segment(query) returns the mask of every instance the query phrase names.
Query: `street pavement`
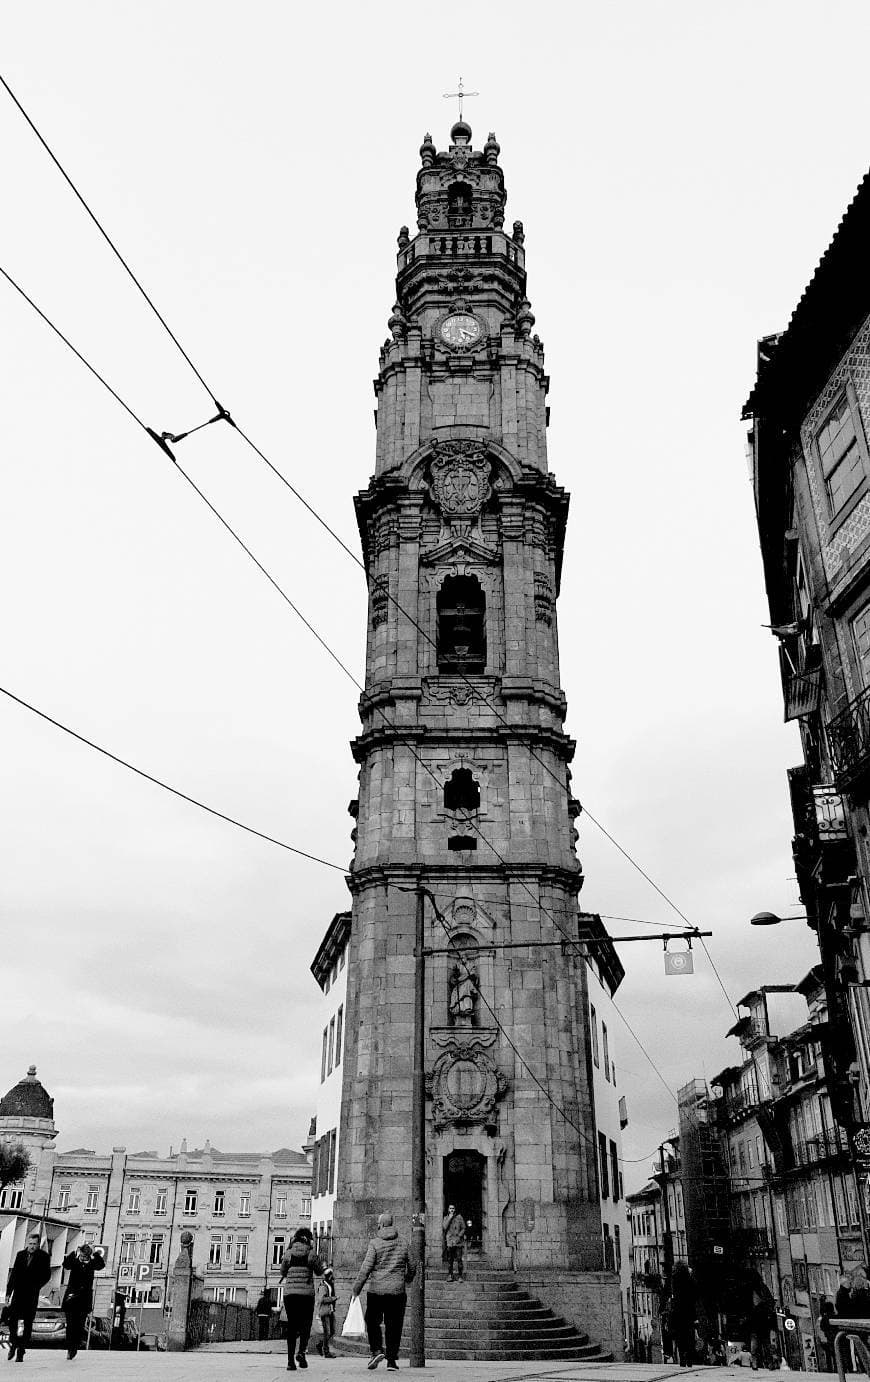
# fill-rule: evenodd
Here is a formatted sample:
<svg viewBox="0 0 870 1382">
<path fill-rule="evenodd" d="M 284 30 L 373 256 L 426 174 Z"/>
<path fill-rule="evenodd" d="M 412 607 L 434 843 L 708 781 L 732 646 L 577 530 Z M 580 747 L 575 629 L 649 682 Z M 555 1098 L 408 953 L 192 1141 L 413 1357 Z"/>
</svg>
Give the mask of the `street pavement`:
<svg viewBox="0 0 870 1382">
<path fill-rule="evenodd" d="M 229 1351 L 245 1345 L 212 1345 L 187 1353 L 135 1353 L 101 1352 L 82 1353 L 71 1363 L 62 1350 L 30 1349 L 21 1365 L 6 1361 L 5 1349 L 0 1364 L 0 1382 L 6 1375 L 50 1379 L 79 1377 L 107 1382 L 224 1382 L 278 1382 L 287 1377 L 285 1355 L 251 1345 L 245 1352 Z M 740 1382 L 741 1369 L 721 1367 L 683 1368 L 662 1364 L 564 1362 L 514 1363 L 457 1362 L 435 1361 L 427 1364 L 424 1375 L 436 1382 L 545 1382 L 667 1382 L 672 1378 L 707 1382 Z M 313 1382 L 360 1382 L 369 1376 L 364 1358 L 348 1357 L 325 1360 L 313 1355 L 307 1373 Z M 758 1382 L 771 1381 L 777 1374 L 760 1371 Z M 389 1376 L 383 1363 L 377 1371 L 382 1382 Z M 400 1359 L 400 1371 L 409 1371 L 406 1361 Z"/>
</svg>

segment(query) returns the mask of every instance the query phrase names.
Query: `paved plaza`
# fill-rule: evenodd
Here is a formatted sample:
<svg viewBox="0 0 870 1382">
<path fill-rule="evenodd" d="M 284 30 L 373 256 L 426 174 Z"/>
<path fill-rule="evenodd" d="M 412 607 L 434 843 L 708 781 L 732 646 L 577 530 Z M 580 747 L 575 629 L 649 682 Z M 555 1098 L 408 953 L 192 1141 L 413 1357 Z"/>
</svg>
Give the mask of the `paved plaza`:
<svg viewBox="0 0 870 1382">
<path fill-rule="evenodd" d="M 287 1377 L 285 1356 L 272 1351 L 231 1352 L 218 1345 L 183 1354 L 95 1352 L 81 1355 L 70 1363 L 62 1350 L 35 1349 L 28 1353 L 22 1365 L 0 1361 L 0 1376 L 30 1375 L 44 1379 L 80 1377 L 108 1382 L 215 1382 L 276 1382 Z M 707 1382 L 740 1382 L 741 1369 L 720 1367 L 678 1368 L 671 1364 L 597 1363 L 576 1362 L 500 1363 L 432 1361 L 425 1369 L 425 1375 L 440 1382 L 463 1378 L 463 1382 L 583 1382 L 667 1382 L 671 1379 L 702 1379 Z M 360 1382 L 368 1376 L 365 1359 L 348 1357 L 325 1361 L 313 1356 L 308 1371 L 313 1382 L 328 1376 L 332 1382 Z M 388 1375 L 382 1363 L 377 1375 L 384 1380 Z M 410 1371 L 405 1360 L 400 1361 L 401 1372 Z M 761 1372 L 759 1382 L 776 1374 Z"/>
</svg>

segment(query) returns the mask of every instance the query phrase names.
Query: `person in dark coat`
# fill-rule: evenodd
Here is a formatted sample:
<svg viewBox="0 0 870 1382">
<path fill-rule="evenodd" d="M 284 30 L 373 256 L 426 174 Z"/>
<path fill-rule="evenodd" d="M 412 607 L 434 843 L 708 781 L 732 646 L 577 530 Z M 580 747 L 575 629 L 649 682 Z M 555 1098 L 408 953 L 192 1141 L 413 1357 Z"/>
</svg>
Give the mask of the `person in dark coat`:
<svg viewBox="0 0 870 1382">
<path fill-rule="evenodd" d="M 674 1266 L 672 1280 L 672 1291 L 669 1303 L 669 1319 L 672 1342 L 677 1352 L 680 1366 L 691 1366 L 695 1360 L 695 1322 L 697 1306 L 695 1285 L 688 1267 L 681 1261 Z"/>
<path fill-rule="evenodd" d="M 314 1276 L 323 1276 L 324 1264 L 313 1248 L 313 1238 L 309 1229 L 300 1226 L 294 1233 L 289 1250 L 284 1256 L 281 1263 L 279 1289 L 283 1289 L 284 1305 L 287 1317 L 288 1370 L 304 1369 L 308 1367 L 306 1353 L 313 1320 L 315 1295 Z"/>
<path fill-rule="evenodd" d="M 266 1288 L 256 1303 L 255 1312 L 258 1323 L 258 1341 L 268 1340 L 270 1320 L 272 1310 L 271 1299 Z"/>
<path fill-rule="evenodd" d="M 23 1361 L 25 1351 L 30 1342 L 32 1324 L 38 1307 L 40 1290 L 49 1281 L 51 1273 L 49 1254 L 40 1248 L 40 1232 L 34 1229 L 27 1236 L 26 1247 L 17 1254 L 8 1278 L 6 1300 L 6 1316 L 9 1328 L 9 1341 L 8 1358 Z"/>
<path fill-rule="evenodd" d="M 779 1351 L 776 1324 L 776 1308 L 772 1294 L 757 1271 L 751 1271 L 749 1278 L 749 1312 L 748 1319 L 752 1370 L 760 1368 L 775 1369 L 779 1366 Z"/>
<path fill-rule="evenodd" d="M 457 1269 L 459 1281 L 463 1280 L 463 1250 L 466 1239 L 466 1228 L 464 1218 L 451 1203 L 442 1222 L 446 1251 L 448 1280 L 452 1281 L 454 1277 L 454 1265 Z"/>
<path fill-rule="evenodd" d="M 87 1317 L 93 1307 L 93 1281 L 95 1273 L 105 1268 L 105 1261 L 101 1252 L 93 1250 L 89 1243 L 82 1243 L 75 1252 L 68 1253 L 63 1261 L 63 1270 L 69 1274 L 61 1306 L 66 1317 L 66 1340 L 69 1360 L 74 1359 L 79 1349 Z"/>
<path fill-rule="evenodd" d="M 399 1238 L 391 1212 L 379 1215 L 377 1235 L 370 1242 L 363 1262 L 353 1285 L 352 1294 L 358 1296 L 368 1282 L 365 1320 L 371 1355 L 367 1368 L 374 1370 L 386 1356 L 388 1370 L 396 1370 L 406 1304 L 406 1284 L 413 1280 L 416 1273 L 416 1264 L 411 1255 L 408 1244 Z"/>
<path fill-rule="evenodd" d="M 818 1331 L 822 1341 L 824 1357 L 824 1372 L 836 1372 L 836 1367 L 833 1345 L 834 1341 L 834 1332 L 830 1324 L 830 1320 L 834 1314 L 834 1307 L 829 1298 L 825 1297 L 820 1302 L 818 1314 Z"/>
</svg>

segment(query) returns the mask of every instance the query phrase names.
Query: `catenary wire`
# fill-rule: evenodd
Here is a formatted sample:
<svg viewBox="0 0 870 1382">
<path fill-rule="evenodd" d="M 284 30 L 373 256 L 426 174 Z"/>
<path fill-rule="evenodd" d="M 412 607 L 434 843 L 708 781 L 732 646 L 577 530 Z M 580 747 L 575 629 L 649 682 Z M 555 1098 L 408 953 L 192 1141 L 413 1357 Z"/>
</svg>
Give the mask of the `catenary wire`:
<svg viewBox="0 0 870 1382">
<path fill-rule="evenodd" d="M 0 82 L 34 134 L 95 226 L 219 411 L 274 474 L 367 576 L 365 565 L 315 508 L 240 426 L 233 421 L 220 402 L 117 246 L 4 77 L 0 73 Z M 617 841 L 584 807 L 584 811 L 592 822 L 639 872 L 688 926 L 693 925 L 676 905 Z M 434 642 L 412 614 L 403 608 L 398 600 L 387 592 L 387 598 L 434 647 Z M 563 785 L 546 762 L 528 745 L 529 752 L 559 784 Z M 505 724 L 509 723 L 500 710 L 487 696 L 483 697 Z M 710 958 L 706 943 L 704 948 Z"/>
<path fill-rule="evenodd" d="M 229 416 L 128 263 L 33 121 L 4 78 L 0 73 L 0 82 L 78 200 L 191 369 L 220 412 L 239 432 L 245 441 L 352 559 L 365 571 L 364 564 L 322 517 L 250 438 Z M 638 862 L 584 806 L 583 811 L 596 827 L 669 905 L 689 928 L 692 924 L 676 904 L 654 881 Z M 701 944 L 724 996 L 734 1015 L 738 1014 L 705 940 L 701 937 Z M 529 743 L 528 752 L 562 787 L 562 783 Z M 484 694 L 484 699 L 501 719 L 508 723 L 498 707 Z M 407 611 L 402 611 L 425 637 L 430 637 Z M 388 598 L 401 609 L 400 604 L 388 593 Z"/>
<path fill-rule="evenodd" d="M 209 805 L 177 788 L 100 745 L 11 691 L 0 685 L 0 694 L 89 748 L 161 789 L 223 821 L 280 848 L 346 875 L 348 871 L 347 867 L 332 862 L 255 828 Z"/>
<path fill-rule="evenodd" d="M 240 537 L 173 457 L 175 466 L 218 520 L 225 528 L 295 613 L 321 644 L 340 668 L 360 691 L 364 689 L 354 675 L 334 652 L 257 558 Z M 46 714 L 16 697 L 10 692 L 3 693 L 51 723 L 119 763 L 160 786 L 221 818 L 281 846 L 281 841 L 274 840 L 263 833 L 256 831 L 229 817 L 193 799 L 119 758 L 78 734 Z M 0 267 L 0 272 L 30 306 L 37 312 L 40 317 L 68 347 L 92 374 L 123 407 L 129 415 L 150 438 L 155 439 L 153 434 L 136 414 L 120 397 L 101 375 L 72 344 L 68 339 L 41 310 L 8 273 Z M 571 937 L 560 923 L 535 895 L 524 879 L 520 878 L 519 881 L 541 913 L 548 918 L 568 943 L 578 947 L 582 943 L 579 938 Z M 405 744 L 418 764 L 429 774 L 441 789 L 444 785 L 407 740 L 397 734 L 398 741 Z M 514 872 L 498 850 L 491 844 L 475 822 L 468 821 L 486 845 L 490 848 L 509 873 Z M 380 707 L 374 707 L 381 715 L 388 727 L 395 730 L 395 725 L 389 719 Z M 661 1079 L 660 1073 L 648 1053 L 640 1047 Z M 313 859 L 316 857 L 298 849 L 293 851 Z M 329 866 L 347 872 L 339 866 L 331 864 Z M 566 1113 L 565 1118 L 571 1122 Z M 327 861 L 317 860 L 326 864 Z"/>
</svg>

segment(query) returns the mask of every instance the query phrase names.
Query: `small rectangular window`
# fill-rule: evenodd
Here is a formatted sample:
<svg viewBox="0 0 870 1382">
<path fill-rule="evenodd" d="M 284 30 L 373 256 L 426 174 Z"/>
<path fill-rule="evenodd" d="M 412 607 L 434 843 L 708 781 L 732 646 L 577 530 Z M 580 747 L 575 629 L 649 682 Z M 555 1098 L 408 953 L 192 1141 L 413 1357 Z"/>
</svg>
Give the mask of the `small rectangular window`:
<svg viewBox="0 0 870 1382">
<path fill-rule="evenodd" d="M 601 1197 L 606 1199 L 609 1195 L 608 1157 L 607 1146 L 607 1140 L 604 1134 L 599 1131 L 598 1136 L 599 1158 L 599 1167 L 601 1186 Z"/>
<path fill-rule="evenodd" d="M 857 398 L 849 385 L 827 416 L 826 420 L 816 433 L 816 440 L 831 516 L 835 516 L 845 505 L 858 488 L 865 477 L 863 439 L 858 418 Z"/>
<path fill-rule="evenodd" d="M 61 1212 L 68 1211 L 70 1206 L 70 1187 L 67 1185 L 61 1185 L 59 1189 L 57 1209 Z"/>
<path fill-rule="evenodd" d="M 590 1004 L 591 1018 L 591 1031 L 593 1060 L 596 1067 L 600 1067 L 597 1016 L 595 1006 Z"/>
<path fill-rule="evenodd" d="M 321 1076 L 321 1083 L 325 1081 L 327 1069 L 328 1028 L 324 1028 L 323 1032 L 322 1043 Z"/>
<path fill-rule="evenodd" d="M 341 1062 L 342 1050 L 343 1026 L 343 1004 L 338 1009 L 336 1016 L 335 1047 L 335 1066 L 338 1067 Z"/>
<path fill-rule="evenodd" d="M 333 1068 L 334 1045 L 335 1027 L 335 1016 L 330 1020 L 328 1031 L 329 1035 L 328 1040 L 327 1063 L 327 1074 L 331 1073 Z"/>
<path fill-rule="evenodd" d="M 329 1193 L 334 1192 L 335 1172 L 336 1138 L 336 1130 L 332 1129 L 329 1134 L 328 1188 Z"/>
<path fill-rule="evenodd" d="M 220 1236 L 212 1236 L 210 1241 L 208 1261 L 209 1266 L 218 1268 L 221 1264 L 222 1240 Z"/>
<path fill-rule="evenodd" d="M 619 1198 L 619 1176 L 617 1147 L 614 1141 L 610 1140 L 609 1144 L 610 1158 L 611 1184 L 614 1202 L 618 1202 Z"/>
<path fill-rule="evenodd" d="M 185 1215 L 196 1215 L 198 1206 L 198 1191 L 195 1189 L 189 1189 L 185 1191 L 184 1212 Z"/>
<path fill-rule="evenodd" d="M 279 1267 L 283 1258 L 285 1238 L 281 1235 L 273 1238 L 271 1262 L 273 1267 Z"/>
<path fill-rule="evenodd" d="M 156 1197 L 155 1214 L 164 1216 L 167 1212 L 167 1207 L 168 1191 L 165 1189 L 158 1189 Z"/>
<path fill-rule="evenodd" d="M 307 1197 L 303 1197 L 301 1201 L 300 1217 L 305 1218 L 310 1218 L 311 1214 L 311 1196 Z"/>
<path fill-rule="evenodd" d="M 346 946 L 341 949 L 339 960 L 339 969 L 343 969 L 345 965 Z"/>
<path fill-rule="evenodd" d="M 240 1238 L 237 1242 L 236 1247 L 236 1255 L 235 1264 L 238 1269 L 246 1269 L 248 1264 L 248 1243 L 247 1239 Z"/>
<path fill-rule="evenodd" d="M 164 1235 L 161 1233 L 156 1233 L 151 1236 L 149 1260 L 152 1265 L 161 1266 L 163 1257 Z"/>
<path fill-rule="evenodd" d="M 276 1203 L 276 1217 L 287 1218 L 287 1197 L 286 1193 L 282 1193 L 277 1196 Z"/>
<path fill-rule="evenodd" d="M 120 1253 L 120 1262 L 126 1264 L 131 1263 L 135 1261 L 136 1235 L 124 1233 L 122 1237 Z"/>
<path fill-rule="evenodd" d="M 251 1212 L 251 1198 L 250 1193 L 241 1193 L 239 1201 L 239 1217 L 249 1217 Z"/>
<path fill-rule="evenodd" d="M 606 1024 L 602 1022 L 603 1067 L 605 1079 L 609 1081 L 609 1071 L 610 1061 L 609 1056 L 608 1033 Z"/>
<path fill-rule="evenodd" d="M 215 1190 L 214 1195 L 213 1212 L 215 1216 L 223 1216 L 225 1213 L 225 1194 L 224 1190 Z"/>
<path fill-rule="evenodd" d="M 131 1188 L 128 1195 L 127 1213 L 132 1214 L 139 1214 L 141 1207 L 141 1192 L 139 1188 Z"/>
<path fill-rule="evenodd" d="M 85 1209 L 85 1213 L 96 1213 L 98 1209 L 99 1187 L 89 1185 L 86 1198 Z"/>
</svg>

